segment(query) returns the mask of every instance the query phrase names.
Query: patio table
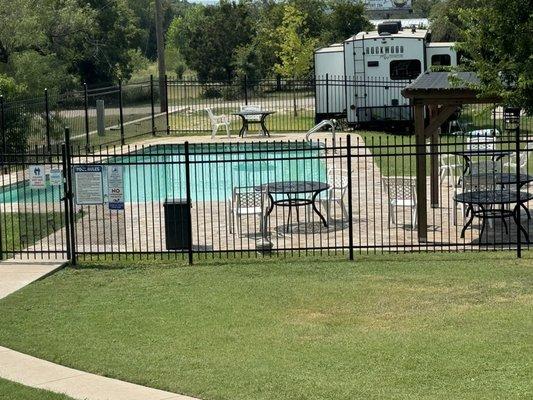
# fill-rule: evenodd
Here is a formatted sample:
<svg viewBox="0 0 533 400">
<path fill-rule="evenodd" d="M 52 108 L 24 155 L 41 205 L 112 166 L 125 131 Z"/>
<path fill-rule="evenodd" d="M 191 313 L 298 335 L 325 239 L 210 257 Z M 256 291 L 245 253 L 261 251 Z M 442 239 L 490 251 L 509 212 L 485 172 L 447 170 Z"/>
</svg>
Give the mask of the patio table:
<svg viewBox="0 0 533 400">
<path fill-rule="evenodd" d="M 267 217 L 272 213 L 274 206 L 288 207 L 288 221 L 286 231 L 288 232 L 292 208 L 296 208 L 297 218 L 299 217 L 298 211 L 298 207 L 311 205 L 313 210 L 319 217 L 326 228 L 328 226 L 327 221 L 316 206 L 316 199 L 320 193 L 330 188 L 328 183 L 316 181 L 280 181 L 262 185 L 255 188 L 257 190 L 266 191 L 270 200 L 270 206 L 266 214 Z M 281 194 L 288 197 L 276 200 L 273 196 L 275 194 Z M 312 194 L 311 198 L 299 196 L 304 194 Z"/>
<path fill-rule="evenodd" d="M 506 233 L 508 233 L 508 227 L 505 218 L 511 216 L 519 228 L 524 234 L 528 243 L 529 241 L 529 235 L 526 229 L 522 225 L 518 217 L 518 211 L 521 206 L 527 210 L 526 202 L 533 200 L 533 194 L 523 191 L 518 192 L 510 190 L 500 189 L 494 190 L 483 190 L 460 193 L 454 196 L 455 202 L 467 204 L 467 209 L 466 214 L 470 216 L 463 228 L 460 237 L 463 238 L 466 230 L 471 224 L 475 216 L 482 220 L 482 225 L 480 234 L 480 238 L 484 231 L 486 219 L 501 219 L 505 227 Z M 517 204 L 512 210 L 504 208 L 509 204 Z M 488 208 L 492 206 L 501 206 L 496 208 Z"/>
<path fill-rule="evenodd" d="M 231 114 L 233 115 L 241 117 L 242 121 L 242 126 L 239 132 L 239 136 L 243 137 L 247 134 L 248 130 L 248 124 L 260 124 L 264 136 L 271 136 L 267 128 L 266 129 L 265 121 L 268 116 L 274 114 L 276 111 L 260 110 L 248 110 L 246 111 L 240 111 Z M 251 120 L 248 118 L 252 116 L 260 116 L 260 120 Z"/>
</svg>

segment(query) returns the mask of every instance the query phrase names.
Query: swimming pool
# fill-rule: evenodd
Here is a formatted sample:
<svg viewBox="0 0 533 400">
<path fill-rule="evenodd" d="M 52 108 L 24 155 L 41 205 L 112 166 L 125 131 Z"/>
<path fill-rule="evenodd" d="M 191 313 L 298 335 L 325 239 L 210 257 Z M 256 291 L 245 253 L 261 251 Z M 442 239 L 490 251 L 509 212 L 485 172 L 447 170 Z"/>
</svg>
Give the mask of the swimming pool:
<svg viewBox="0 0 533 400">
<path fill-rule="evenodd" d="M 191 201 L 223 201 L 230 198 L 233 187 L 257 186 L 268 182 L 294 180 L 313 180 L 324 181 L 326 177 L 326 160 L 320 157 L 323 153 L 323 149 L 315 144 L 300 142 L 287 142 L 281 143 L 262 142 L 242 144 L 193 144 L 189 145 L 190 155 Z M 125 155 L 106 158 L 100 163 L 104 165 L 124 165 L 124 195 L 126 202 L 139 202 L 162 201 L 166 199 L 186 197 L 185 160 L 185 150 L 182 144 L 173 145 L 153 145 Z M 34 203 L 58 201 L 63 195 L 62 187 L 51 187 L 48 182 L 46 189 L 30 189 L 27 182 L 22 182 L 4 188 L 0 193 L 0 203 Z"/>
</svg>

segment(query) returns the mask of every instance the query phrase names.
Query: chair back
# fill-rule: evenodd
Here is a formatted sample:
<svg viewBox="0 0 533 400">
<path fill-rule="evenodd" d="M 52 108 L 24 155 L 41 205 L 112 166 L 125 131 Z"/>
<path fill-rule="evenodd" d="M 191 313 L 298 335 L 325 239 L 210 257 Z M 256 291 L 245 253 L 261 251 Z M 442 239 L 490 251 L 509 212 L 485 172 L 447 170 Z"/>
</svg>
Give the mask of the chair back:
<svg viewBox="0 0 533 400">
<path fill-rule="evenodd" d="M 502 173 L 502 162 L 495 161 L 487 159 L 478 162 L 474 162 L 470 164 L 470 170 L 472 175 L 478 175 L 482 174 L 487 175 L 493 175 L 497 173 Z"/>
<path fill-rule="evenodd" d="M 495 175 L 488 174 L 484 175 L 468 176 L 463 177 L 462 182 L 463 191 L 465 192 L 483 190 L 494 190 L 496 186 L 496 180 L 494 176 Z"/>
<path fill-rule="evenodd" d="M 445 154 L 439 154 L 439 165 L 443 167 L 455 166 L 459 166 L 462 165 L 463 160 L 461 159 L 463 158 L 455 154 L 449 154 L 443 153 Z"/>
<path fill-rule="evenodd" d="M 348 188 L 348 170 L 342 169 L 330 168 L 327 172 L 327 181 L 330 186 L 329 191 L 330 197 L 339 199 L 343 198 Z"/>
<path fill-rule="evenodd" d="M 495 149 L 496 139 L 493 137 L 483 137 L 472 137 L 468 139 L 467 149 L 470 151 L 476 151 L 493 150 Z"/>
<path fill-rule="evenodd" d="M 214 123 L 216 118 L 211 108 L 205 108 L 205 112 L 206 111 L 211 122 Z"/>
<path fill-rule="evenodd" d="M 416 200 L 416 177 L 396 176 L 392 177 L 382 177 L 382 181 L 386 192 L 390 200 Z"/>
<path fill-rule="evenodd" d="M 247 186 L 248 187 L 234 187 L 233 189 L 232 200 L 234 205 L 237 209 L 248 208 L 258 208 L 264 209 L 266 202 L 266 198 L 267 194 L 266 190 L 256 190 L 256 188 Z"/>
</svg>

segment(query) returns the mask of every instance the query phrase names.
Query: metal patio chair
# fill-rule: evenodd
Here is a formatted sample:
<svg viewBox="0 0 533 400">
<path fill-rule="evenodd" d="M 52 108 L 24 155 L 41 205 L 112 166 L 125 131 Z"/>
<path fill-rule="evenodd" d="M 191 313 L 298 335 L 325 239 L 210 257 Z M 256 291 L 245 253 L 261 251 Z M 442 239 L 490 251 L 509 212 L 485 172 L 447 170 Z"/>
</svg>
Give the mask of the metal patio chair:
<svg viewBox="0 0 533 400">
<path fill-rule="evenodd" d="M 342 217 L 348 219 L 349 216 L 347 207 L 345 203 L 345 198 L 348 188 L 348 170 L 342 169 L 330 168 L 327 172 L 327 182 L 330 186 L 326 193 L 326 199 L 322 200 L 326 208 L 326 217 L 329 222 L 330 220 L 332 206 L 338 204 L 341 209 Z"/>
<path fill-rule="evenodd" d="M 262 236 L 265 236 L 266 218 L 266 213 L 268 205 L 268 195 L 266 191 L 254 190 L 257 188 L 245 186 L 247 187 L 233 187 L 232 194 L 230 201 L 230 233 L 235 233 L 235 230 L 242 237 L 242 220 L 245 218 L 249 229 L 248 221 L 252 218 L 254 228 L 256 225 L 255 218 L 260 217 L 259 226 L 259 230 Z"/>
<path fill-rule="evenodd" d="M 225 115 L 218 115 L 218 116 L 214 114 L 211 108 L 206 108 L 205 110 L 208 114 L 211 124 L 212 129 L 212 133 L 211 138 L 214 139 L 217 132 L 220 127 L 225 127 L 227 134 L 228 138 L 231 137 L 229 126 L 230 124 L 229 118 Z"/>
<path fill-rule="evenodd" d="M 410 211 L 413 231 L 416 227 L 417 215 L 416 184 L 416 177 L 396 176 L 398 177 L 382 177 L 382 181 L 384 189 L 387 194 L 388 198 L 387 202 L 388 206 L 388 227 L 390 228 L 392 224 L 397 224 L 397 208 L 406 208 Z"/>
</svg>

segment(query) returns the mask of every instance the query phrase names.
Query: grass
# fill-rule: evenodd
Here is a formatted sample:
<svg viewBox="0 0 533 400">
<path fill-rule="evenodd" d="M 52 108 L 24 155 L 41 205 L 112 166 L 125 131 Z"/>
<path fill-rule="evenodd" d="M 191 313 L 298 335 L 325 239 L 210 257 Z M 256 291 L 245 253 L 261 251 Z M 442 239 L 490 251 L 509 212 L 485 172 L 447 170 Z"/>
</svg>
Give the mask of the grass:
<svg viewBox="0 0 533 400">
<path fill-rule="evenodd" d="M 531 398 L 533 393 L 533 256 L 529 253 L 519 261 L 510 253 L 486 253 L 480 254 L 432 254 L 361 258 L 354 263 L 334 258 L 215 261 L 188 268 L 176 262 L 95 262 L 64 270 L 0 301 L 0 344 L 21 351 L 75 368 L 206 399 L 432 399 Z"/>
<path fill-rule="evenodd" d="M 63 214 L 58 212 L 38 213 L 9 213 L 7 212 L 2 214 L 0 219 L 2 244 L 2 252 L 9 254 L 13 253 L 30 246 L 34 244 L 43 238 L 62 228 L 65 222 Z"/>
<path fill-rule="evenodd" d="M 19 400 L 69 400 L 72 398 L 67 396 L 50 392 L 45 390 L 37 389 L 21 385 L 17 383 L 2 379 L 0 379 L 0 399 Z"/>
</svg>

